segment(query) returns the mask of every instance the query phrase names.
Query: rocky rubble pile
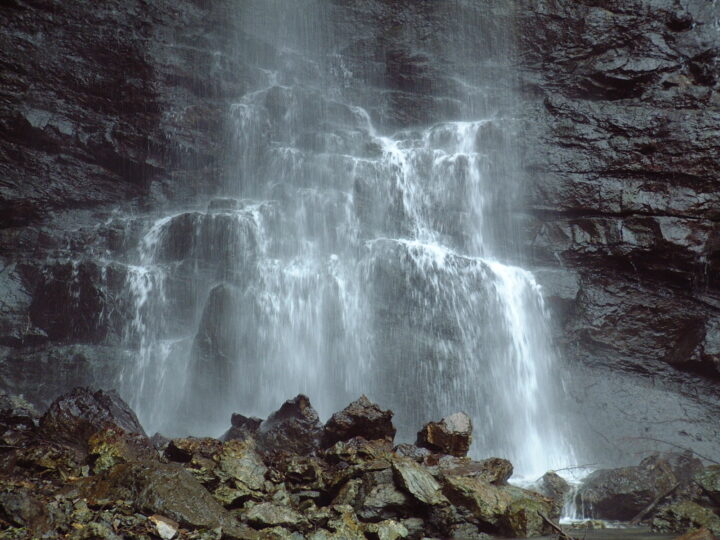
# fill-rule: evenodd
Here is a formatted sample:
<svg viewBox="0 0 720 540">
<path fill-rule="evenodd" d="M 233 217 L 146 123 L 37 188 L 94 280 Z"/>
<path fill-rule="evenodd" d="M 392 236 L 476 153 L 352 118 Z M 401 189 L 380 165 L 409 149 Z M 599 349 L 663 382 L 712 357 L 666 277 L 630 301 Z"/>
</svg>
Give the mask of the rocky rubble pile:
<svg viewBox="0 0 720 540">
<path fill-rule="evenodd" d="M 5 398 L 0 403 L 0 476 L 0 538 L 88 538 L 304 539 L 488 538 L 492 535 L 515 537 L 539 536 L 550 531 L 547 521 L 558 519 L 558 506 L 545 496 L 507 484 L 513 465 L 499 457 L 476 462 L 465 455 L 471 443 L 471 421 L 461 412 L 427 425 L 419 432 L 417 444 L 393 444 L 392 412 L 380 408 L 363 396 L 322 424 L 306 396 L 298 395 L 265 420 L 233 415 L 231 429 L 221 438 L 147 438 L 135 415 L 115 393 L 78 388 L 58 398 L 41 417 L 22 400 Z"/>
</svg>

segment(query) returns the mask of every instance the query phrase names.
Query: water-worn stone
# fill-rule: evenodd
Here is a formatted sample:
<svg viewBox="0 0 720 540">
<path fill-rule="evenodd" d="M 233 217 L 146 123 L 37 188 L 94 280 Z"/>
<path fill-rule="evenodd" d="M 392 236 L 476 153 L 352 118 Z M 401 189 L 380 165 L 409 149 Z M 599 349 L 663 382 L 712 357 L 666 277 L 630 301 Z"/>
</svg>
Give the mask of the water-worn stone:
<svg viewBox="0 0 720 540">
<path fill-rule="evenodd" d="M 552 501 L 555 513 L 560 514 L 564 505 L 565 498 L 571 490 L 570 484 L 556 473 L 551 471 L 543 475 L 537 483 L 535 489 L 540 493 Z"/>
<path fill-rule="evenodd" d="M 472 420 L 466 413 L 458 412 L 444 418 L 439 422 L 432 422 L 428 423 L 418 432 L 417 437 L 416 445 L 427 448 L 433 451 L 460 457 L 465 456 L 469 450 L 472 440 Z"/>
<path fill-rule="evenodd" d="M 377 405 L 369 401 L 364 395 L 350 404 L 343 410 L 335 413 L 326 423 L 323 430 L 323 447 L 329 447 L 339 441 L 346 441 L 356 437 L 362 437 L 368 440 L 382 439 L 389 442 L 393 441 L 396 431 L 392 423 L 393 412 L 389 410 L 383 410 Z"/>
<path fill-rule="evenodd" d="M 645 459 L 637 466 L 595 471 L 584 480 L 576 495 L 576 504 L 587 512 L 593 518 L 611 519 L 625 521 L 631 520 L 655 500 L 659 496 L 670 491 L 678 482 L 667 461 L 655 455 Z"/>
<path fill-rule="evenodd" d="M 473 517 L 493 531 L 499 531 L 502 524 L 502 519 L 511 503 L 512 497 L 504 491 L 480 479 L 474 478 L 466 478 L 458 476 L 451 476 L 446 479 L 442 491 L 453 504 L 465 508 L 471 512 Z"/>
<path fill-rule="evenodd" d="M 56 399 L 40 419 L 40 431 L 43 436 L 55 441 L 62 442 L 78 448 L 85 449 L 89 437 L 104 428 L 116 426 L 128 433 L 134 433 L 146 437 L 145 433 L 135 414 L 114 390 L 107 392 L 100 390 L 94 392 L 87 388 L 77 388 Z"/>
<path fill-rule="evenodd" d="M 306 455 L 316 451 L 320 448 L 320 440 L 322 433 L 322 429 L 317 412 L 313 409 L 307 396 L 301 394 L 283 404 L 280 409 L 269 416 L 261 425 L 257 433 L 257 439 L 259 447 L 262 451 L 270 453 L 292 453 L 300 455 Z"/>
<path fill-rule="evenodd" d="M 692 529 L 706 528 L 715 535 L 720 535 L 720 517 L 711 510 L 691 501 L 681 501 L 664 507 L 658 511 L 651 523 L 653 530 L 660 532 L 669 532 L 684 533 Z"/>
</svg>

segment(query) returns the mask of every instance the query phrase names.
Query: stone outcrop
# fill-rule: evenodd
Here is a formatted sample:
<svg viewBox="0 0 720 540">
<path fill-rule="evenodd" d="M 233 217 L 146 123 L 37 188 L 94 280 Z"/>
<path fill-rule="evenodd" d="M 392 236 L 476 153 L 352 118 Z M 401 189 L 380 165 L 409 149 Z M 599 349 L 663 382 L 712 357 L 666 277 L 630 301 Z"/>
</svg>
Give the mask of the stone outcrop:
<svg viewBox="0 0 720 540">
<path fill-rule="evenodd" d="M 21 443 L 0 452 L 0 537 L 42 536 L 113 539 L 151 531 L 162 538 L 227 539 L 299 538 L 373 539 L 382 538 L 489 538 L 488 534 L 515 537 L 538 536 L 549 532 L 547 520 L 559 517 L 552 501 L 539 494 L 506 484 L 510 463 L 494 457 L 480 462 L 417 448 L 420 460 L 394 451 L 386 435 L 394 433 L 391 414 L 362 397 L 335 415 L 331 434 L 354 424 L 379 437 L 369 440 L 357 435 L 324 448 L 318 444 L 321 429 L 308 398 L 302 395 L 288 401 L 253 433 L 246 432 L 243 439 L 184 438 L 167 440 L 159 453 L 142 434 L 125 431 L 120 425 L 128 407 L 117 398 L 112 402 L 119 412 L 114 423 L 105 414 L 92 416 L 79 406 L 112 394 L 77 389 L 58 402 L 78 404 L 73 413 L 52 414 L 54 433 L 63 435 L 51 440 L 46 426 L 27 423 L 28 436 Z M 379 423 L 355 423 L 363 414 L 369 414 Z M 246 425 L 247 418 L 236 414 L 233 423 Z M 84 444 L 89 450 L 82 455 L 75 450 Z M 56 404 L 42 418 L 49 418 Z M 76 427 L 84 419 L 83 430 Z"/>
</svg>

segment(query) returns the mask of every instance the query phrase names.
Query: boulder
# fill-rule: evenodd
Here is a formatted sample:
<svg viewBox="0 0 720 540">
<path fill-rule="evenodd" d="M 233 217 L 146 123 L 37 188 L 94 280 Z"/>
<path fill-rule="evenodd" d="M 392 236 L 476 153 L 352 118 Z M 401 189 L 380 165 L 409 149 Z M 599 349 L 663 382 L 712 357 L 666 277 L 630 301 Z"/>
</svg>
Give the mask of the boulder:
<svg viewBox="0 0 720 540">
<path fill-rule="evenodd" d="M 702 489 L 703 493 L 709 497 L 714 503 L 720 505 L 720 465 L 712 465 L 694 475 L 694 482 Z"/>
<path fill-rule="evenodd" d="M 650 505 L 657 498 L 670 491 L 679 483 L 668 462 L 659 455 L 652 455 L 645 459 L 637 466 L 614 469 L 599 470 L 592 473 L 585 479 L 577 493 L 575 502 L 589 517 L 625 521 L 629 521 Z"/>
<path fill-rule="evenodd" d="M 682 501 L 680 502 L 671 504 L 660 509 L 653 519 L 651 524 L 654 531 L 668 533 L 666 532 L 684 533 L 692 529 L 696 529 L 705 528 L 715 535 L 720 535 L 720 517 L 711 510 L 691 501 Z"/>
<path fill-rule="evenodd" d="M 92 469 L 95 474 L 108 470 L 121 463 L 140 461 L 157 460 L 158 454 L 149 439 L 137 433 L 127 433 L 118 427 L 102 429 L 88 438 L 88 454 Z"/>
<path fill-rule="evenodd" d="M 280 409 L 269 416 L 261 425 L 257 433 L 257 439 L 259 447 L 264 453 L 292 453 L 300 455 L 307 455 L 319 450 L 322 433 L 322 429 L 317 412 L 313 408 L 308 397 L 301 394 L 292 399 L 285 402 Z"/>
<path fill-rule="evenodd" d="M 207 458 L 212 458 L 218 454 L 222 449 L 223 445 L 221 441 L 208 437 L 199 438 L 193 437 L 172 439 L 167 445 L 164 451 L 165 458 L 171 461 L 182 463 L 188 463 L 196 456 Z"/>
<path fill-rule="evenodd" d="M 418 432 L 416 444 L 418 446 L 427 448 L 432 451 L 457 456 L 465 456 L 469 450 L 472 440 L 472 422 L 470 417 L 463 412 L 459 412 L 442 419 L 440 422 L 432 422 L 428 423 Z"/>
<path fill-rule="evenodd" d="M 10 446 L 15 446 L 23 439 L 30 435 L 38 425 L 39 414 L 32 405 L 19 396 L 11 395 L 0 393 L 0 442 L 5 445 Z"/>
<path fill-rule="evenodd" d="M 327 448 L 339 441 L 346 441 L 355 437 L 362 437 L 368 440 L 375 440 L 380 439 L 390 442 L 394 440 L 396 430 L 392 423 L 393 412 L 389 410 L 383 410 L 377 405 L 369 401 L 363 394 L 359 399 L 351 403 L 344 409 L 332 415 L 323 428 L 323 447 Z"/>
<path fill-rule="evenodd" d="M 478 478 L 469 478 L 458 476 L 445 477 L 443 492 L 453 504 L 470 512 L 475 522 L 483 531 L 515 537 L 539 536 L 547 532 L 547 527 L 542 515 L 552 519 L 557 519 L 558 515 L 553 507 L 552 501 L 536 493 L 514 486 L 495 486 Z"/>
<path fill-rule="evenodd" d="M 445 475 L 463 476 L 468 477 L 478 478 L 495 485 L 505 485 L 513 472 L 513 466 L 511 462 L 505 459 L 493 457 L 478 461 L 472 461 L 465 458 L 466 461 L 457 460 L 456 462 L 449 462 L 445 460 L 440 460 L 438 465 Z"/>
<path fill-rule="evenodd" d="M 194 528 L 214 529 L 219 527 L 233 538 L 254 538 L 254 533 L 238 523 L 210 494 L 194 477 L 178 465 L 149 462 L 121 464 L 98 476 L 87 479 L 79 486 L 80 494 L 86 498 L 91 505 L 105 505 L 118 500 L 131 500 L 137 512 L 166 516 L 185 527 Z"/>
<path fill-rule="evenodd" d="M 439 484 L 426 468 L 407 458 L 397 458 L 392 460 L 392 465 L 397 484 L 416 499 L 422 503 L 429 505 L 439 505 L 446 504 L 447 500 L 441 491 Z"/>
<path fill-rule="evenodd" d="M 88 388 L 78 387 L 56 399 L 40 420 L 40 434 L 44 437 L 54 441 L 85 450 L 90 436 L 105 428 L 117 427 L 130 434 L 136 434 L 147 437 L 135 414 L 114 390 L 108 391 L 99 390 L 94 392 Z"/>
<path fill-rule="evenodd" d="M 571 485 L 556 473 L 551 470 L 541 477 L 537 486 L 538 491 L 552 501 L 557 513 L 561 512 L 564 505 L 565 499 L 571 489 Z"/>
<path fill-rule="evenodd" d="M 238 440 L 244 440 L 254 435 L 258 430 L 262 423 L 262 419 L 255 417 L 247 417 L 241 414 L 235 413 L 231 416 L 231 428 L 221 436 L 221 441 Z"/>
</svg>

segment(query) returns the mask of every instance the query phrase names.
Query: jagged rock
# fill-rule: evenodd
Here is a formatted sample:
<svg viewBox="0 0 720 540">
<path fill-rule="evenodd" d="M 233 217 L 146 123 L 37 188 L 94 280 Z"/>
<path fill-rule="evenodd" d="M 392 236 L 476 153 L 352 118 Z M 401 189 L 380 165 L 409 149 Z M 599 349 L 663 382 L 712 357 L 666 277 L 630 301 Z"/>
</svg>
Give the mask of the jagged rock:
<svg viewBox="0 0 720 540">
<path fill-rule="evenodd" d="M 339 441 L 346 441 L 355 437 L 362 437 L 368 440 L 382 439 L 391 443 L 395 437 L 396 430 L 392 424 L 393 411 L 380 409 L 378 405 L 370 402 L 367 397 L 363 395 L 340 412 L 334 413 L 323 428 L 323 447 L 329 447 Z"/>
<path fill-rule="evenodd" d="M 332 506 L 332 515 L 327 523 L 327 527 L 332 533 L 323 532 L 311 534 L 309 538 L 315 540 L 323 540 L 327 539 L 340 540 L 363 540 L 366 538 L 363 525 L 359 521 L 352 508 L 344 505 Z"/>
<path fill-rule="evenodd" d="M 468 478 L 456 476 L 445 477 L 443 492 L 452 503 L 469 510 L 483 531 L 497 533 L 515 537 L 541 536 L 548 529 L 540 514 L 541 513 L 552 519 L 556 519 L 559 515 L 553 507 L 552 501 L 536 493 L 513 486 L 495 486 L 477 478 Z"/>
<path fill-rule="evenodd" d="M 199 438 L 195 437 L 188 437 L 186 438 L 174 439 L 170 440 L 164 452 L 164 456 L 169 460 L 181 463 L 189 463 L 195 455 L 206 458 L 212 458 L 222 451 L 223 446 L 222 442 L 216 439 L 208 437 Z"/>
<path fill-rule="evenodd" d="M 540 536 L 551 531 L 542 516 L 543 514 L 550 519 L 557 520 L 560 515 L 560 508 L 556 507 L 551 500 L 536 493 L 513 486 L 502 486 L 502 490 L 510 495 L 511 501 L 506 514 L 503 518 L 501 528 L 503 533 L 512 536 L 525 538 L 530 537 Z"/>
<path fill-rule="evenodd" d="M 657 454 L 644 459 L 638 466 L 595 471 L 584 480 L 576 496 L 576 504 L 595 518 L 629 521 L 654 501 L 656 497 L 671 490 L 678 482 L 668 462 Z"/>
<path fill-rule="evenodd" d="M 331 462 L 343 461 L 349 463 L 361 463 L 385 457 L 391 450 L 391 445 L 387 442 L 382 440 L 368 441 L 361 437 L 357 437 L 347 441 L 339 441 L 323 452 L 324 457 Z"/>
<path fill-rule="evenodd" d="M 708 497 L 716 504 L 720 504 L 720 465 L 712 465 L 694 475 L 694 480 Z"/>
<path fill-rule="evenodd" d="M 177 536 L 179 528 L 179 524 L 169 518 L 159 515 L 153 515 L 148 518 L 154 525 L 158 536 L 163 540 L 172 540 Z"/>
<path fill-rule="evenodd" d="M 104 428 L 117 426 L 128 433 L 134 433 L 146 437 L 145 433 L 135 414 L 115 391 L 106 391 L 99 390 L 94 392 L 87 388 L 77 388 L 66 394 L 61 396 L 54 401 L 40 420 L 40 433 L 51 440 L 65 443 L 78 448 L 84 449 L 90 436 Z"/>
<path fill-rule="evenodd" d="M 244 440 L 254 435 L 258 430 L 262 422 L 262 419 L 255 417 L 246 417 L 240 414 L 234 413 L 231 418 L 231 428 L 221 436 L 221 441 L 238 440 Z"/>
<path fill-rule="evenodd" d="M 439 467 L 445 475 L 452 476 L 461 476 L 478 478 L 495 485 L 505 485 L 513 472 L 513 466 L 511 462 L 505 459 L 499 458 L 489 458 L 479 461 L 466 461 L 458 463 L 450 462 L 442 460 L 438 463 Z"/>
<path fill-rule="evenodd" d="M 0 393 L 0 430 L 18 430 L 23 431 L 33 429 L 38 426 L 39 414 L 35 407 L 20 396 L 10 395 L 4 393 Z"/>
<path fill-rule="evenodd" d="M 0 393 L 0 442 L 11 447 L 17 446 L 22 440 L 27 438 L 34 431 L 38 424 L 39 415 L 33 406 L 22 398 L 23 397 Z"/>
<path fill-rule="evenodd" d="M 397 488 L 394 482 L 393 471 L 389 468 L 379 470 L 367 471 L 361 476 L 357 489 L 355 485 L 355 481 L 351 480 L 343 487 L 346 501 L 353 505 L 359 518 L 366 522 L 377 522 L 410 514 L 414 503 L 411 497 Z M 354 500 L 347 495 L 353 495 L 356 491 Z M 340 493 L 336 500 L 340 503 Z"/>
<path fill-rule="evenodd" d="M 539 493 L 545 496 L 552 501 L 555 514 L 560 515 L 564 505 L 566 496 L 571 492 L 571 485 L 556 473 L 551 471 L 542 476 L 535 487 Z"/>
<path fill-rule="evenodd" d="M 257 536 L 258 540 L 302 540 L 306 537 L 300 533 L 288 530 L 282 527 L 274 527 L 270 528 L 267 528 L 260 531 Z"/>
<path fill-rule="evenodd" d="M 251 440 L 246 441 L 229 441 L 223 444 L 222 449 L 214 458 L 218 464 L 216 475 L 221 481 L 232 480 L 237 488 L 244 488 L 252 492 L 258 492 L 264 490 L 265 478 L 268 469 L 255 449 L 255 443 Z"/>
<path fill-rule="evenodd" d="M 421 463 L 432 453 L 426 448 L 422 448 L 412 444 L 402 443 L 393 448 L 393 451 L 398 455 L 410 458 L 419 463 Z"/>
<path fill-rule="evenodd" d="M 137 433 L 126 433 L 120 428 L 105 428 L 89 437 L 88 444 L 88 453 L 93 472 L 97 474 L 110 469 L 118 464 L 139 461 L 154 460 L 158 458 L 158 453 L 147 438 Z"/>
<path fill-rule="evenodd" d="M 413 461 L 406 458 L 395 458 L 392 462 L 392 466 L 396 476 L 396 480 L 399 486 L 415 498 L 422 503 L 429 505 L 447 504 L 447 500 L 440 490 L 440 485 L 428 471 Z"/>
<path fill-rule="evenodd" d="M 295 529 L 307 527 L 307 523 L 301 515 L 290 508 L 267 502 L 254 505 L 244 516 L 246 521 L 254 526 L 261 528 L 278 526 L 287 527 Z"/>
<path fill-rule="evenodd" d="M 50 517 L 44 505 L 33 494 L 30 490 L 21 488 L 8 492 L 0 493 L 0 517 L 7 523 L 13 524 L 21 527 L 25 527 L 39 534 L 45 532 L 48 528 L 50 524 Z"/>
<path fill-rule="evenodd" d="M 92 505 L 102 505 L 120 499 L 132 500 L 136 511 L 166 516 L 187 527 L 213 529 L 219 527 L 235 538 L 254 538 L 253 533 L 234 521 L 234 519 L 193 476 L 179 466 L 148 462 L 121 464 L 98 476 L 85 480 L 78 489 Z"/>
<path fill-rule="evenodd" d="M 682 501 L 680 502 L 671 504 L 660 509 L 652 520 L 651 524 L 654 531 L 684 533 L 689 530 L 694 529 L 705 528 L 716 535 L 720 535 L 720 517 L 711 510 L 703 507 L 696 503 L 689 501 Z"/>
<path fill-rule="evenodd" d="M 416 445 L 427 448 L 433 451 L 460 457 L 465 456 L 469 450 L 472 440 L 472 422 L 470 418 L 467 414 L 459 412 L 442 419 L 440 422 L 432 422 L 428 423 L 418 432 Z"/>
<path fill-rule="evenodd" d="M 291 400 L 286 401 L 279 410 L 270 415 L 261 425 L 257 433 L 258 446 L 265 452 L 272 453 L 280 452 L 307 455 L 316 451 L 320 448 L 320 441 L 322 430 L 318 415 L 311 405 L 308 397 L 301 394 Z"/>
<path fill-rule="evenodd" d="M 400 522 L 393 520 L 385 520 L 375 524 L 370 524 L 366 525 L 366 533 L 372 537 L 370 538 L 377 538 L 377 540 L 396 540 L 400 538 L 405 538 L 409 537 L 409 532 L 405 525 Z"/>
</svg>

